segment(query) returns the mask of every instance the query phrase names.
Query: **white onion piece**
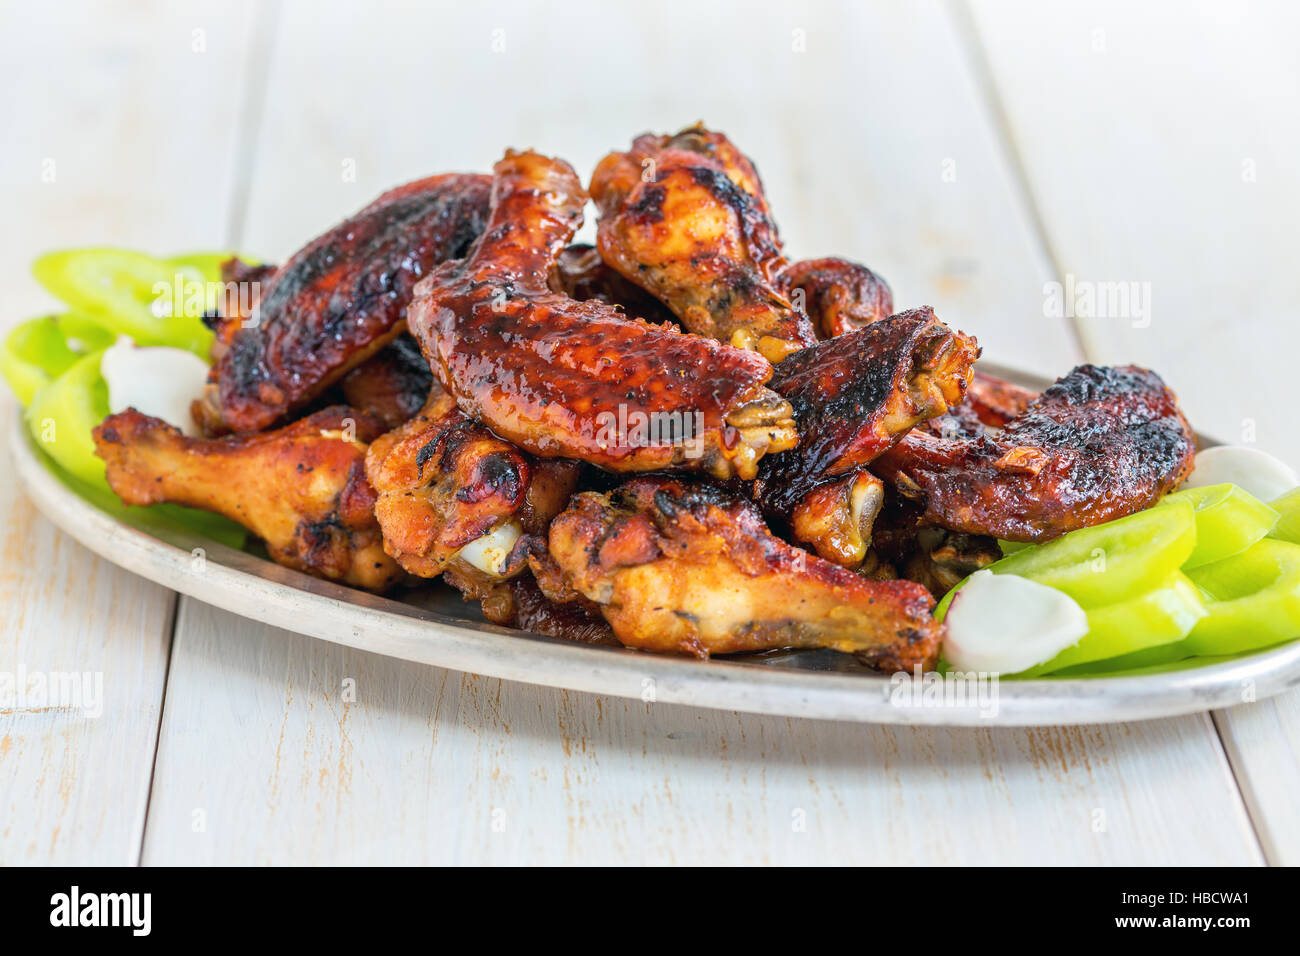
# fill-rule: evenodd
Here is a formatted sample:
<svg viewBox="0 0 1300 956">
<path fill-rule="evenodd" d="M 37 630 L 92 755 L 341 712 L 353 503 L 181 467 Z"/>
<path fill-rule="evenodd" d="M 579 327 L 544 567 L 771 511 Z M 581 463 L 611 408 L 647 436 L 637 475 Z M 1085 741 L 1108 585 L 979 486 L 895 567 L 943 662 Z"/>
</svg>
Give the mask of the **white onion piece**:
<svg viewBox="0 0 1300 956">
<path fill-rule="evenodd" d="M 514 521 L 508 521 L 499 525 L 489 533 L 467 544 L 458 552 L 458 556 L 471 565 L 493 576 L 500 576 L 512 549 L 522 533 L 522 529 Z"/>
<path fill-rule="evenodd" d="M 136 347 L 128 337 L 122 337 L 105 351 L 101 363 L 101 374 L 107 384 L 110 412 L 115 413 L 131 408 L 174 425 L 187 435 L 199 435 L 190 411 L 191 402 L 202 395 L 207 379 L 208 365 L 191 352 L 168 347 Z"/>
<path fill-rule="evenodd" d="M 1195 465 L 1183 488 L 1201 487 L 1231 482 L 1263 501 L 1271 501 L 1300 484 L 1300 478 L 1294 470 L 1278 459 L 1258 449 L 1239 446 L 1220 446 L 1201 451 L 1195 457 Z"/>
<path fill-rule="evenodd" d="M 1084 610 L 1066 594 L 1026 578 L 1010 574 L 996 574 L 986 569 L 973 574 L 955 596 L 945 618 L 947 633 L 943 650 L 944 657 L 954 670 L 1012 674 L 1049 660 L 1066 648 L 1078 642 L 1088 631 L 1088 621 Z"/>
</svg>

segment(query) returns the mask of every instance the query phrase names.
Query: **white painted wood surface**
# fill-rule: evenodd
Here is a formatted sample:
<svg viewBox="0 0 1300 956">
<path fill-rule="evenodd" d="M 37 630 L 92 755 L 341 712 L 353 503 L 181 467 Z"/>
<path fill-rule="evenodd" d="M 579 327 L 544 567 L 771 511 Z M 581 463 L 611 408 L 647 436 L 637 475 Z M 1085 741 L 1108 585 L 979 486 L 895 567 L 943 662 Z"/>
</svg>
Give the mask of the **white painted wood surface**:
<svg viewBox="0 0 1300 956">
<path fill-rule="evenodd" d="M 87 113 L 121 134 L 95 152 L 109 168 L 58 211 L 0 156 L 6 187 L 41 226 L 5 235 L 3 275 L 16 279 L 39 247 L 102 240 L 164 250 L 227 243 L 276 259 L 394 183 L 445 168 L 485 169 L 508 144 L 556 151 L 585 174 L 600 156 L 644 129 L 670 128 L 701 118 L 731 133 L 758 161 L 792 252 L 860 257 L 890 279 L 900 305 L 932 303 L 948 321 L 979 336 L 993 359 L 1059 371 L 1081 358 L 1070 322 L 1043 317 L 1043 286 L 1062 263 L 1058 220 L 1041 194 L 1041 159 L 1025 148 L 1012 104 L 988 96 L 1005 81 L 981 68 L 982 13 L 935 4 L 753 4 L 698 2 L 647 9 L 590 4 L 428 5 L 289 3 L 42 13 L 83 23 L 70 37 L 41 22 L 20 25 L 36 103 L 0 115 L 40 152 L 49 135 L 77 144 L 76 127 L 49 118 Z M 1235 728 L 1240 714 L 1278 713 L 1283 735 L 1266 722 L 1227 731 L 1245 802 L 1208 716 L 1100 728 L 954 732 L 860 727 L 735 715 L 569 694 L 402 664 L 278 632 L 186 599 L 178 612 L 143 842 L 143 862 L 911 862 L 1252 863 L 1293 853 L 1298 838 L 1270 760 L 1295 770 L 1296 711 L 1229 711 L 1221 726 Z M 25 830 L 0 832 L 0 863 L 55 858 L 41 847 L 63 840 L 60 859 L 98 861 L 141 846 L 140 829 L 122 830 L 122 806 L 101 793 L 59 813 L 40 757 L 16 764 L 12 792 L 0 790 Z M 27 599 L 38 630 L 114 643 L 113 617 Z M 64 758 L 107 778 L 153 764 L 153 741 L 124 743 L 112 769 L 99 760 L 102 749 L 73 739 Z M 0 586 L 36 595 L 49 579 L 45 563 L 5 553 Z M 1174 375 L 1189 406 L 1214 406 L 1212 383 L 1143 350 L 1134 356 Z M 164 38 L 206 28 L 208 66 L 196 69 Z M 150 678 L 154 721 L 166 657 L 166 622 L 154 619 Z M 1196 230 L 1171 212 L 1146 236 L 1152 246 Z M 202 122 L 178 131 L 152 112 L 185 115 L 177 100 L 203 105 Z M 1065 183 L 1065 200 L 1089 206 L 1102 190 Z M 1272 407 L 1257 411 L 1261 438 L 1287 420 Z M 66 574 L 85 576 L 94 559 L 77 549 Z M 129 579 L 105 586 L 112 595 L 149 587 Z M 1019 48 L 997 54 L 1015 64 L 1028 56 Z M 103 210 L 118 195 L 137 205 Z"/>
<path fill-rule="evenodd" d="M 179 11 L 121 3 L 24 5 L 4 11 L 0 121 L 5 143 L 0 158 L 7 226 L 0 240 L 0 278 L 6 291 L 2 327 L 55 306 L 27 272 L 33 256 L 50 248 L 111 243 L 172 251 L 214 241 L 223 227 L 231 193 L 234 151 L 221 131 L 235 125 L 251 6 L 214 1 Z M 52 528 L 18 492 L 7 469 L 0 470 L 0 673 L 87 672 L 102 678 L 103 714 L 89 719 L 77 708 L 21 706 L 0 710 L 0 865 L 57 863 L 130 864 L 139 860 L 171 639 L 175 595 L 93 556 Z M 203 27 L 211 53 L 193 53 L 194 30 Z M 11 399 L 5 394 L 0 430 L 13 421 Z"/>
<path fill-rule="evenodd" d="M 1088 282 L 1138 282 L 1150 285 L 1150 324 L 1118 317 L 1079 320 L 1090 357 L 1102 362 L 1131 361 L 1159 369 L 1172 384 L 1197 427 L 1228 442 L 1251 443 L 1300 465 L 1300 434 L 1290 413 L 1300 332 L 1294 313 L 1300 294 L 1300 177 L 1295 170 L 1300 141 L 1300 6 L 1287 2 L 1034 4 L 976 1 L 970 19 L 1059 269 Z M 1300 821 L 1293 804 L 1300 782 L 1300 690 L 1215 715 L 1272 862 L 1300 864 Z"/>
</svg>

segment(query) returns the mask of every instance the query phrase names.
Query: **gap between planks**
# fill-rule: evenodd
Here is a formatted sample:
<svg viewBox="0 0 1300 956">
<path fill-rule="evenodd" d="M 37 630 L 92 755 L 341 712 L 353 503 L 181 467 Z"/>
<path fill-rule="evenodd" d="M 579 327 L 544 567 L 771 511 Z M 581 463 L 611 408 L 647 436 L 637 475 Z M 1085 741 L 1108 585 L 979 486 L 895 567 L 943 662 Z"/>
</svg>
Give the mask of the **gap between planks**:
<svg viewBox="0 0 1300 956">
<path fill-rule="evenodd" d="M 258 6 L 249 23 L 249 45 L 251 52 L 245 69 L 244 84 L 238 116 L 233 182 L 223 239 L 222 248 L 238 252 L 246 219 L 254 161 L 256 157 L 272 53 L 281 16 L 281 0 L 269 0 Z M 193 600 L 173 591 L 170 611 L 169 636 L 154 744 L 135 866 L 142 867 L 147 839 L 163 727 L 166 712 L 174 648 L 182 616 L 182 603 Z"/>
<path fill-rule="evenodd" d="M 1026 170 L 1024 161 L 990 67 L 987 53 L 969 8 L 970 0 L 946 0 L 956 34 L 965 51 L 978 89 L 994 121 L 997 137 L 1033 226 L 1036 236 L 1058 282 L 1064 282 L 1065 272 Z M 1233 757 L 1235 750 L 1224 737 L 1221 719 L 1215 712 L 1203 711 L 1198 715 L 1217 742 L 1217 749 L 1228 779 L 1232 781 L 1240 810 L 1248 823 L 1259 856 L 1270 865 L 1276 864 L 1275 854 L 1266 841 L 1252 801 L 1247 799 L 1247 785 L 1238 763 Z M 1071 316 L 1069 326 L 1079 350 L 1089 362 L 1097 351 L 1091 347 L 1085 330 L 1078 317 Z"/>
</svg>

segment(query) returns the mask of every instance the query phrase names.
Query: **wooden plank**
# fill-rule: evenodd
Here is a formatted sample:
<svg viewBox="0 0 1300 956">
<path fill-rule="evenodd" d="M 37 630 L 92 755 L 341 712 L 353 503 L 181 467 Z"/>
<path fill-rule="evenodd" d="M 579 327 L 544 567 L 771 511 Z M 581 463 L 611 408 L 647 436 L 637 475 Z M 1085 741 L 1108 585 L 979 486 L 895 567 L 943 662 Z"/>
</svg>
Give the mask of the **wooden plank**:
<svg viewBox="0 0 1300 956">
<path fill-rule="evenodd" d="M 915 730 L 762 717 L 611 699 L 463 675 L 366 654 L 244 622 L 207 605 L 186 601 L 178 625 L 157 774 L 144 853 L 145 864 L 381 863 L 602 864 L 932 863 L 1245 864 L 1260 860 L 1241 804 L 1226 780 L 1226 765 L 1204 717 L 1113 726 L 1026 730 Z"/>
<path fill-rule="evenodd" d="M 169 252 L 212 244 L 220 234 L 229 196 L 231 148 L 219 139 L 232 124 L 252 5 L 212 1 L 164 11 L 123 3 L 44 4 L 5 10 L 0 125 L 7 132 L 0 167 L 10 227 L 0 237 L 0 274 L 8 305 L 1 327 L 55 306 L 27 274 L 31 258 L 49 248 L 108 243 Z M 88 718 L 76 699 L 50 702 L 17 701 L 0 711 L 0 864 L 131 864 L 139 858 L 171 633 L 174 594 L 117 569 L 67 539 L 34 511 L 5 469 L 0 471 L 0 518 L 4 526 L 0 568 L 0 674 L 90 673 L 89 697 L 101 681 L 102 715 Z M 11 400 L 0 401 L 0 435 L 14 420 Z M 195 51 L 199 29 L 207 52 Z"/>
<path fill-rule="evenodd" d="M 1300 180 L 1293 161 L 1300 144 L 1300 55 L 1293 41 L 1300 28 L 1300 8 L 1287 3 L 1211 4 L 1089 2 L 1051 5 L 977 2 L 971 8 L 978 37 L 1060 269 L 1088 282 L 1139 282 L 1150 288 L 1150 323 L 1123 316 L 1079 320 L 1090 357 L 1105 362 L 1134 361 L 1158 369 L 1174 385 L 1196 427 L 1233 443 L 1251 443 L 1300 465 L 1300 437 L 1291 420 L 1292 357 L 1300 348 L 1300 329 L 1290 317 L 1300 288 L 1294 263 L 1300 255 Z M 1300 775 L 1300 691 L 1215 715 L 1271 862 L 1300 861 L 1300 830 L 1292 807 Z"/>
<path fill-rule="evenodd" d="M 503 683 L 353 652 L 249 623 L 188 599 L 180 611 L 144 856 L 146 862 L 1259 862 L 1259 852 L 1216 739 L 1204 717 L 1085 729 L 955 731 L 872 728 L 655 706 Z M 445 169 L 486 169 L 508 145 L 554 151 L 586 173 L 601 155 L 643 129 L 674 128 L 702 117 L 732 134 L 758 161 L 793 253 L 861 257 L 892 280 L 900 307 L 927 302 L 988 345 L 991 358 L 1052 371 L 1080 357 L 1066 322 L 1038 319 L 1049 262 L 946 9 L 933 4 L 783 6 L 709 2 L 689 3 L 691 30 L 680 30 L 681 8 L 648 17 L 642 10 L 581 3 L 535 9 L 527 4 L 462 5 L 434 11 L 415 4 L 383 4 L 359 19 L 342 6 L 288 2 L 276 37 L 241 246 L 275 259 L 397 182 Z M 348 679 L 355 681 L 356 701 L 341 697 Z"/>
</svg>

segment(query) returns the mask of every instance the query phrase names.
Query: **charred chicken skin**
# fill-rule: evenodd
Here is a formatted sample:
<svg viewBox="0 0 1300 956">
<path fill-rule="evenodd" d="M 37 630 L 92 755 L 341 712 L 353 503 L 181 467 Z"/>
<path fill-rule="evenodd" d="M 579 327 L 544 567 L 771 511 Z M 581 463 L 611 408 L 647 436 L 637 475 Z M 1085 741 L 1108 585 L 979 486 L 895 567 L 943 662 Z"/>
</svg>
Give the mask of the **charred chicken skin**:
<svg viewBox="0 0 1300 956">
<path fill-rule="evenodd" d="M 587 196 L 568 164 L 533 153 L 509 153 L 495 168 L 491 216 L 484 234 L 463 261 L 444 264 L 418 285 L 408 321 L 439 379 L 465 414 L 536 456 L 576 458 L 616 472 L 688 467 L 720 476 L 752 477 L 763 454 L 791 447 L 796 439 L 789 403 L 764 386 L 772 367 L 759 355 L 629 317 L 596 298 L 581 303 L 547 286 L 556 260 L 580 224 Z"/>
<path fill-rule="evenodd" d="M 944 413 L 963 399 L 979 349 L 974 339 L 947 328 L 928 307 L 899 314 L 794 354 L 778 367 L 772 386 L 792 402 L 801 438 L 798 447 L 765 459 L 753 492 L 769 518 L 783 524 L 795 540 L 812 548 L 820 557 L 857 569 L 867 557 L 872 525 L 883 501 L 883 486 L 865 467 L 918 423 Z"/>
<path fill-rule="evenodd" d="M 609 494 L 580 493 L 551 525 L 548 552 L 574 590 L 597 604 L 619 640 L 627 646 L 701 656 L 790 647 L 823 647 L 851 653 L 884 671 L 934 667 L 942 629 L 931 617 L 932 599 L 922 586 L 902 581 L 871 581 L 787 544 L 769 532 L 754 504 L 711 485 L 692 485 L 670 478 L 647 476 L 630 481 Z"/>
<path fill-rule="evenodd" d="M 1148 507 L 1183 480 L 1191 469 L 1196 441 L 1171 392 L 1156 374 L 1142 368 L 1081 365 L 1045 391 L 1003 429 L 974 437 L 946 438 L 915 430 L 878 459 L 873 469 L 923 508 L 925 522 L 948 529 L 1014 541 L 1044 541 L 1076 529 L 1116 519 Z"/>
<path fill-rule="evenodd" d="M 563 460 L 538 461 L 466 417 L 437 386 L 426 407 L 411 421 L 372 442 L 366 460 L 366 472 L 378 495 L 374 513 L 383 532 L 384 548 L 407 572 L 430 579 L 457 565 L 462 574 L 456 583 L 473 596 L 480 596 L 474 568 L 494 582 L 510 578 L 527 567 L 528 536 L 544 535 L 547 524 L 563 507 L 576 486 L 579 464 Z M 480 541 L 477 564 L 467 564 L 462 553 L 466 546 Z"/>
<path fill-rule="evenodd" d="M 132 506 L 169 502 L 216 512 L 236 521 L 264 540 L 276 562 L 323 578 L 374 591 L 384 591 L 404 577 L 400 569 L 384 552 L 374 514 L 375 495 L 364 474 L 366 444 L 384 431 L 382 423 L 354 409 L 336 405 L 279 430 L 253 436 L 212 439 L 187 438 L 172 425 L 132 410 L 111 415 L 93 431 L 98 455 L 107 463 L 107 481 L 123 502 Z"/>
<path fill-rule="evenodd" d="M 211 427 L 246 434 L 266 429 L 309 402 L 330 385 L 389 343 L 402 329 L 414 285 L 435 264 L 463 255 L 485 226 L 491 179 L 482 175 L 447 174 L 417 181 L 393 190 L 305 247 L 264 281 L 255 314 L 218 320 L 217 337 L 222 346 L 204 409 L 194 416 Z"/>
<path fill-rule="evenodd" d="M 788 298 L 778 275 L 787 263 L 757 175 L 751 163 L 722 135 L 695 126 L 674 136 L 642 135 L 627 152 L 613 152 L 600 162 L 592 178 L 591 192 L 599 208 L 598 248 L 605 263 L 667 304 L 689 331 L 758 352 L 775 364 L 817 340 L 810 320 Z"/>
<path fill-rule="evenodd" d="M 788 511 L 813 485 L 867 464 L 921 421 L 942 414 L 961 401 L 970 380 L 972 366 L 980 351 L 974 339 L 945 326 L 928 307 L 910 311 L 798 352 L 778 367 L 771 386 L 792 404 L 800 436 L 798 447 L 766 459 L 760 472 L 759 497 L 768 508 L 779 513 Z"/>
</svg>

